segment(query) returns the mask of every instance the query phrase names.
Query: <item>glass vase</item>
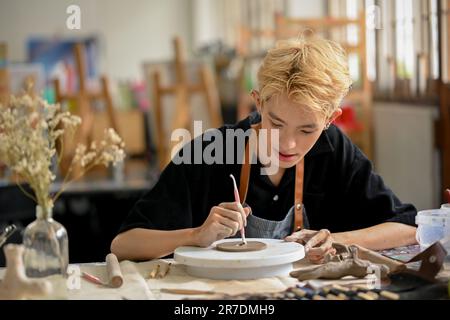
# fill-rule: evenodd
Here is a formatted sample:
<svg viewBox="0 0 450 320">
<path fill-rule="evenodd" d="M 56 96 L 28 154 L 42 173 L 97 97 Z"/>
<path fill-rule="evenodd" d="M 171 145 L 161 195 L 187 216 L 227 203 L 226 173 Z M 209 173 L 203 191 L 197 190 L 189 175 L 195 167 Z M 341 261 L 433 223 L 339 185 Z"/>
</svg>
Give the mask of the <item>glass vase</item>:
<svg viewBox="0 0 450 320">
<path fill-rule="evenodd" d="M 24 253 L 24 263 L 26 275 L 31 278 L 39 278 L 53 276 L 59 276 L 63 279 L 67 277 L 67 271 L 69 259 L 68 256 L 68 237 L 66 229 L 52 218 L 52 208 L 45 211 L 40 206 L 36 206 L 36 219 L 26 227 L 23 237 L 23 244 L 25 248 Z"/>
</svg>

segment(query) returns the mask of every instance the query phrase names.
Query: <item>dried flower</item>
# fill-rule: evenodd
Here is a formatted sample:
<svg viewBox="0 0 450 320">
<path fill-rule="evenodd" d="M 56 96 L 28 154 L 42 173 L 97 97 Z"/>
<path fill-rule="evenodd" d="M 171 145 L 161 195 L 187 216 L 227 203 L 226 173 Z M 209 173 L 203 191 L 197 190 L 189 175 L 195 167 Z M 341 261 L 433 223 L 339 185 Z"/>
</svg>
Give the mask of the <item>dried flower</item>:
<svg viewBox="0 0 450 320">
<path fill-rule="evenodd" d="M 124 143 L 118 134 L 112 129 L 105 130 L 105 136 L 99 143 L 93 142 L 89 148 L 81 144 L 77 146 L 66 176 L 58 193 L 52 198 L 49 191 L 51 184 L 55 179 L 52 169 L 53 159 L 58 156 L 56 145 L 58 140 L 67 132 L 74 132 L 81 123 L 81 118 L 61 109 L 59 104 L 48 104 L 43 98 L 27 93 L 22 95 L 12 96 L 7 106 L 0 105 L 0 161 L 9 167 L 26 181 L 34 191 L 35 197 L 29 194 L 45 212 L 52 207 L 55 201 L 71 181 L 79 178 L 96 165 L 104 165 L 115 164 L 125 158 Z M 69 180 L 73 168 L 78 165 L 83 169 L 77 176 Z"/>
</svg>

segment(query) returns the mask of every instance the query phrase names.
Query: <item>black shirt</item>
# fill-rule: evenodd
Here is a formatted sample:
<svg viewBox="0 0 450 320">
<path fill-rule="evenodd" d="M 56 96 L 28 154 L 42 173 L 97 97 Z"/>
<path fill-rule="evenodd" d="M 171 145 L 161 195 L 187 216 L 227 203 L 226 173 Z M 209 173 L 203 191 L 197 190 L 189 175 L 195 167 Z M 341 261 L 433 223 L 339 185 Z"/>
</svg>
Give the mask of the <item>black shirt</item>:
<svg viewBox="0 0 450 320">
<path fill-rule="evenodd" d="M 337 127 L 332 125 L 329 129 L 323 132 L 314 146 L 305 157 L 304 186 L 303 200 L 311 230 L 326 228 L 333 232 L 348 231 L 367 227 L 386 222 L 397 222 L 414 225 L 417 211 L 413 205 L 402 203 L 384 183 L 381 177 L 373 171 L 373 166 L 357 146 L 352 143 Z M 233 174 L 239 183 L 242 160 L 233 164 L 226 164 L 225 156 L 230 150 L 224 145 L 222 157 L 223 164 L 176 164 L 172 161 L 163 171 L 156 185 L 141 199 L 137 202 L 120 228 L 120 232 L 135 228 L 144 228 L 164 230 L 173 230 L 200 226 L 206 219 L 212 207 L 221 203 L 234 201 L 233 185 L 229 175 Z M 295 166 L 286 170 L 278 186 L 274 186 L 268 177 L 260 174 L 260 162 L 252 165 L 248 192 L 246 202 L 252 209 L 252 215 L 271 220 L 282 220 L 294 203 Z M 251 125 L 261 121 L 259 113 L 252 113 L 249 117 L 234 125 L 227 125 L 217 130 L 224 136 L 227 129 L 240 129 L 247 130 Z M 194 143 L 200 143 L 203 150 L 212 142 L 203 140 L 203 135 L 184 146 L 176 157 L 182 157 L 188 151 L 195 150 Z M 237 157 L 237 148 L 245 148 L 243 143 L 234 150 Z M 191 160 L 194 160 L 194 152 L 190 152 Z"/>
</svg>

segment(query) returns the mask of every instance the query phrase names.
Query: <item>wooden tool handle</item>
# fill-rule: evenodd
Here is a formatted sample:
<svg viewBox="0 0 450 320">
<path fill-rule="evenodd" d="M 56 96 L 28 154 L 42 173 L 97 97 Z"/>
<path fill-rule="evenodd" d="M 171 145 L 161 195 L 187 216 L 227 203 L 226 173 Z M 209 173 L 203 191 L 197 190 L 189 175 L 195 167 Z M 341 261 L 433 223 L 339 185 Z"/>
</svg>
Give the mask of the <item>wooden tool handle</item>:
<svg viewBox="0 0 450 320">
<path fill-rule="evenodd" d="M 215 292 L 213 291 L 205 290 L 185 289 L 176 289 L 164 288 L 159 290 L 163 293 L 177 294 L 184 295 L 208 295 L 215 294 Z"/>
<path fill-rule="evenodd" d="M 108 277 L 110 286 L 114 287 L 115 288 L 122 286 L 123 282 L 123 277 L 121 272 L 120 265 L 116 256 L 112 253 L 111 253 L 106 256 L 106 264 Z"/>
</svg>

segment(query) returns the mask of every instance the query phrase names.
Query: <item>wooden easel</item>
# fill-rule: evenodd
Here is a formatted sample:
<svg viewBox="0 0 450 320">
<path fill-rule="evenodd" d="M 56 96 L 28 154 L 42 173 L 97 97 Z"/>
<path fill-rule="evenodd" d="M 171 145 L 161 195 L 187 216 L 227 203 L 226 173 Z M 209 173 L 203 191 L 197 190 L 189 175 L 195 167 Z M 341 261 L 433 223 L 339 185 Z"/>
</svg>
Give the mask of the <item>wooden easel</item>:
<svg viewBox="0 0 450 320">
<path fill-rule="evenodd" d="M 282 39 L 296 37 L 300 34 L 300 28 L 310 29 L 315 32 L 320 31 L 326 32 L 329 38 L 333 38 L 332 33 L 340 28 L 345 28 L 351 25 L 357 26 L 358 30 L 358 43 L 353 45 L 348 44 L 347 41 L 340 39 L 335 40 L 350 54 L 357 54 L 359 61 L 359 67 L 361 83 L 359 87 L 353 88 L 344 100 L 351 103 L 355 103 L 361 106 L 361 119 L 365 129 L 361 132 L 348 132 L 348 134 L 353 141 L 360 146 L 369 159 L 373 159 L 373 132 L 372 109 L 372 88 L 367 73 L 366 32 L 366 17 L 365 12 L 361 12 L 357 19 L 329 17 L 310 19 L 304 19 L 288 18 L 281 15 L 276 15 L 276 34 L 278 39 Z"/>
<path fill-rule="evenodd" d="M 9 99 L 10 92 L 9 77 L 8 71 L 6 66 L 7 60 L 7 45 L 4 43 L 0 43 L 0 105 L 6 105 Z M 0 179 L 5 175 L 5 169 L 0 162 Z"/>
<path fill-rule="evenodd" d="M 238 40 L 236 44 L 236 54 L 244 61 L 243 65 L 247 65 L 253 62 L 257 62 L 262 61 L 266 53 L 266 49 L 262 44 L 263 42 L 270 43 L 272 46 L 275 42 L 276 30 L 272 29 L 258 29 L 245 26 L 240 26 L 238 30 Z M 253 111 L 254 102 L 245 85 L 246 79 L 245 68 L 242 68 L 238 81 L 239 83 L 238 88 L 239 88 L 237 104 L 237 120 L 243 120 Z M 256 40 L 259 48 L 252 48 L 252 40 Z"/>
<path fill-rule="evenodd" d="M 171 122 L 171 130 L 180 128 L 184 128 L 192 132 L 192 123 L 190 99 L 193 94 L 198 93 L 202 94 L 206 101 L 207 110 L 213 127 L 217 127 L 221 126 L 223 122 L 220 107 L 220 102 L 214 80 L 212 75 L 207 67 L 203 65 L 199 67 L 199 83 L 189 83 L 186 67 L 186 62 L 182 45 L 181 39 L 176 37 L 173 42 L 175 55 L 174 59 L 175 73 L 175 84 L 167 86 L 163 86 L 161 82 L 161 75 L 160 71 L 154 71 L 152 75 L 153 79 L 153 93 L 154 99 L 155 121 L 158 139 L 157 146 L 159 165 L 161 170 L 165 167 L 170 160 L 170 149 L 167 145 L 173 146 L 164 139 L 166 135 L 163 123 L 162 97 L 166 95 L 175 95 L 175 109 L 174 116 Z"/>
<path fill-rule="evenodd" d="M 77 143 L 82 143 L 88 146 L 91 143 L 94 126 L 94 114 L 91 108 L 91 103 L 96 100 L 104 100 L 111 127 L 120 135 L 118 124 L 115 111 L 113 107 L 112 100 L 109 90 L 108 79 L 106 76 L 100 76 L 101 86 L 99 91 L 91 91 L 86 88 L 86 66 L 84 45 L 78 42 L 74 47 L 75 65 L 79 88 L 77 93 L 64 93 L 62 92 L 59 79 L 54 79 L 55 97 L 56 102 L 61 103 L 65 101 L 76 101 L 79 115 L 82 119 L 82 123 L 81 126 L 77 132 L 76 141 L 73 146 L 75 147 Z M 67 163 L 62 162 L 63 171 L 67 169 Z M 75 150 L 66 150 L 65 154 L 69 154 Z M 76 171 L 80 169 L 74 169 L 74 176 L 76 176 Z"/>
<path fill-rule="evenodd" d="M 7 51 L 7 47 L 6 43 L 0 43 L 0 104 L 6 104 L 9 99 L 10 91 L 9 74 L 6 65 L 8 56 Z"/>
</svg>

